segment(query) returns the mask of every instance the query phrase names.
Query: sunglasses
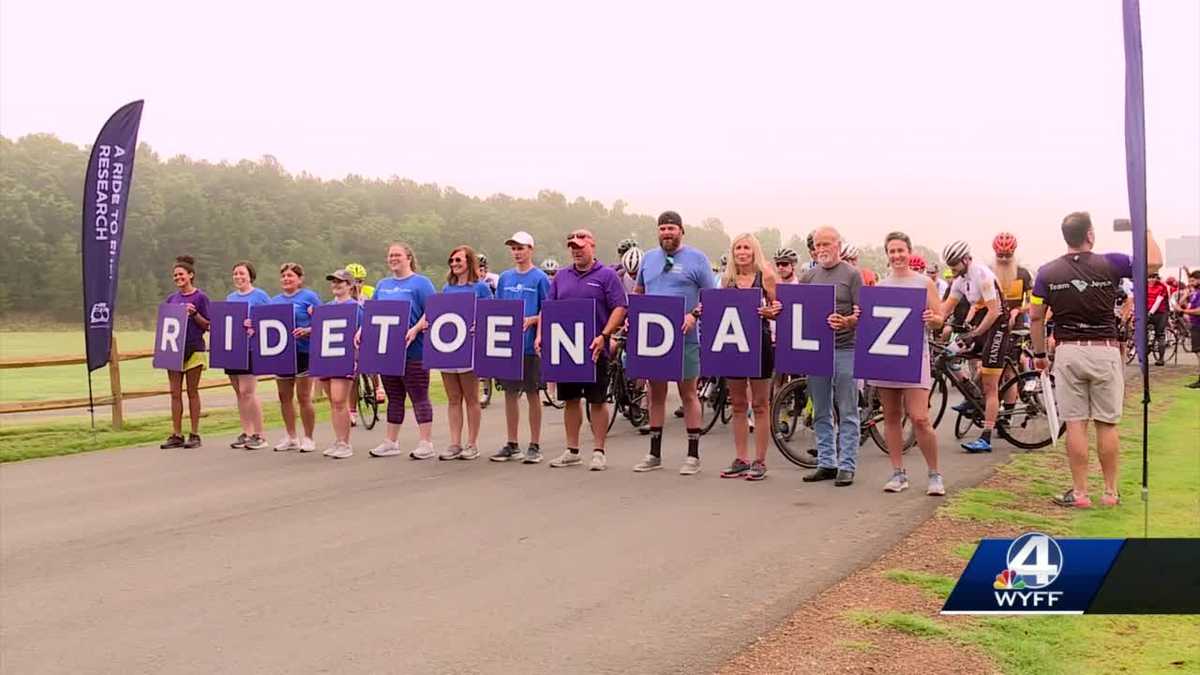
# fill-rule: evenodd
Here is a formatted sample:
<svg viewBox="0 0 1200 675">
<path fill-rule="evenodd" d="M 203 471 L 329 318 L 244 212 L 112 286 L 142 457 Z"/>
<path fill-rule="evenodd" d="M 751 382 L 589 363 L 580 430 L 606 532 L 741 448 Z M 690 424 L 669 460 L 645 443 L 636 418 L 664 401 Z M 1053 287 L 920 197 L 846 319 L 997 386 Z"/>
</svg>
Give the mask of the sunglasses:
<svg viewBox="0 0 1200 675">
<path fill-rule="evenodd" d="M 448 264 L 461 263 L 466 262 L 466 259 L 462 257 L 452 257 L 448 259 Z"/>
<path fill-rule="evenodd" d="M 662 273 L 666 273 L 672 270 L 675 264 L 676 263 L 672 255 L 666 256 L 663 268 Z"/>
<path fill-rule="evenodd" d="M 794 264 L 789 261 L 776 261 L 775 265 L 778 267 L 783 267 L 790 266 Z"/>
<path fill-rule="evenodd" d="M 1013 255 L 1009 254 L 1005 255 L 1001 254 L 997 254 L 996 257 L 999 260 L 1008 260 L 1013 258 Z"/>
</svg>

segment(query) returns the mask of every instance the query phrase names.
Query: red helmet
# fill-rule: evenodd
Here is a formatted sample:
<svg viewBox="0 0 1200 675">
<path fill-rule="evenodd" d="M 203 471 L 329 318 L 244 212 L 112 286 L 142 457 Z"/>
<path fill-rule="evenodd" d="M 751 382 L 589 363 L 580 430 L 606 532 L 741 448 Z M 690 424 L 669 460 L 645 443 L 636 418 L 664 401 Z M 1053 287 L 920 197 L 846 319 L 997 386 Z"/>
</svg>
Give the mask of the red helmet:
<svg viewBox="0 0 1200 675">
<path fill-rule="evenodd" d="M 924 272 L 926 269 L 926 262 L 922 256 L 913 254 L 915 255 L 910 255 L 909 264 L 910 269 L 917 272 Z"/>
<path fill-rule="evenodd" d="M 1000 254 L 1014 254 L 1018 243 L 1016 238 L 1013 234 L 1006 232 L 1002 232 L 995 237 L 992 244 L 995 253 Z"/>
<path fill-rule="evenodd" d="M 1178 286 L 1178 280 L 1173 276 L 1167 278 L 1165 283 L 1170 286 Z"/>
</svg>

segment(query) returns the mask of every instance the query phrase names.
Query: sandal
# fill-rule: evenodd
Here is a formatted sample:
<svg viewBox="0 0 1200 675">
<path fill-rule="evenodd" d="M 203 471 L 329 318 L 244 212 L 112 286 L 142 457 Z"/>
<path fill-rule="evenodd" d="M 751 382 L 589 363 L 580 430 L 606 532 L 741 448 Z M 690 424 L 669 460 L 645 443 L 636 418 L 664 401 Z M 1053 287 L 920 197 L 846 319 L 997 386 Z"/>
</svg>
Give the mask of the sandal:
<svg viewBox="0 0 1200 675">
<path fill-rule="evenodd" d="M 1053 499 L 1054 503 L 1060 506 L 1070 508 L 1090 508 L 1092 505 L 1092 500 L 1087 496 L 1077 496 L 1072 488 L 1059 495 L 1055 495 Z"/>
<path fill-rule="evenodd" d="M 1105 506 L 1116 506 L 1120 504 L 1120 495 L 1111 493 L 1105 492 L 1101 498 L 1101 504 Z"/>
</svg>

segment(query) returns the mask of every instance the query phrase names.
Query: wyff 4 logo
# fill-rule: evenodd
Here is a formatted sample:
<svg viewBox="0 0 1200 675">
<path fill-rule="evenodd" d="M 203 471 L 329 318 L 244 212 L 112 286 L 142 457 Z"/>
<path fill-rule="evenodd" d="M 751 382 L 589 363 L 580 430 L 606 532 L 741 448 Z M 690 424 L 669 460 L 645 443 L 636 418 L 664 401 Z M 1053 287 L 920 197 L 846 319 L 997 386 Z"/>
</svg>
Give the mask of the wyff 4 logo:
<svg viewBox="0 0 1200 675">
<path fill-rule="evenodd" d="M 1053 538 L 1041 533 L 1028 533 L 1014 540 L 1009 547 L 1006 556 L 1007 567 L 996 575 L 993 585 L 995 599 L 999 607 L 1024 608 L 1052 608 L 1060 601 L 1063 593 L 1059 591 L 1046 591 L 1038 590 L 1050 586 L 1063 571 L 1063 556 L 1060 546 Z"/>
</svg>

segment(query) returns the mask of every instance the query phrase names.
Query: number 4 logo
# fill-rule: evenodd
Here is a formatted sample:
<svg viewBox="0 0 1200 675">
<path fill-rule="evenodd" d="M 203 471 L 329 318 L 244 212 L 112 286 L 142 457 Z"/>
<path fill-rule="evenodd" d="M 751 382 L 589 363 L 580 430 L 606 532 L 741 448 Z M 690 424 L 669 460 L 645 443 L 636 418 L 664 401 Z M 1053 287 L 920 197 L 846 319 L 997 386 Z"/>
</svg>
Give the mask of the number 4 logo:
<svg viewBox="0 0 1200 675">
<path fill-rule="evenodd" d="M 1060 573 L 1062 568 L 1062 553 L 1058 543 L 1048 536 L 1040 533 L 1032 533 L 1020 537 L 1011 544 L 1006 557 L 1008 569 L 1023 577 L 1027 588 L 1038 589 L 1050 585 Z"/>
<path fill-rule="evenodd" d="M 908 357 L 910 352 L 908 345 L 891 342 L 892 338 L 897 334 L 903 323 L 912 312 L 911 308 L 905 307 L 883 306 L 877 305 L 871 308 L 873 318 L 888 319 L 887 323 L 882 331 L 868 350 L 870 354 L 881 356 Z"/>
</svg>

